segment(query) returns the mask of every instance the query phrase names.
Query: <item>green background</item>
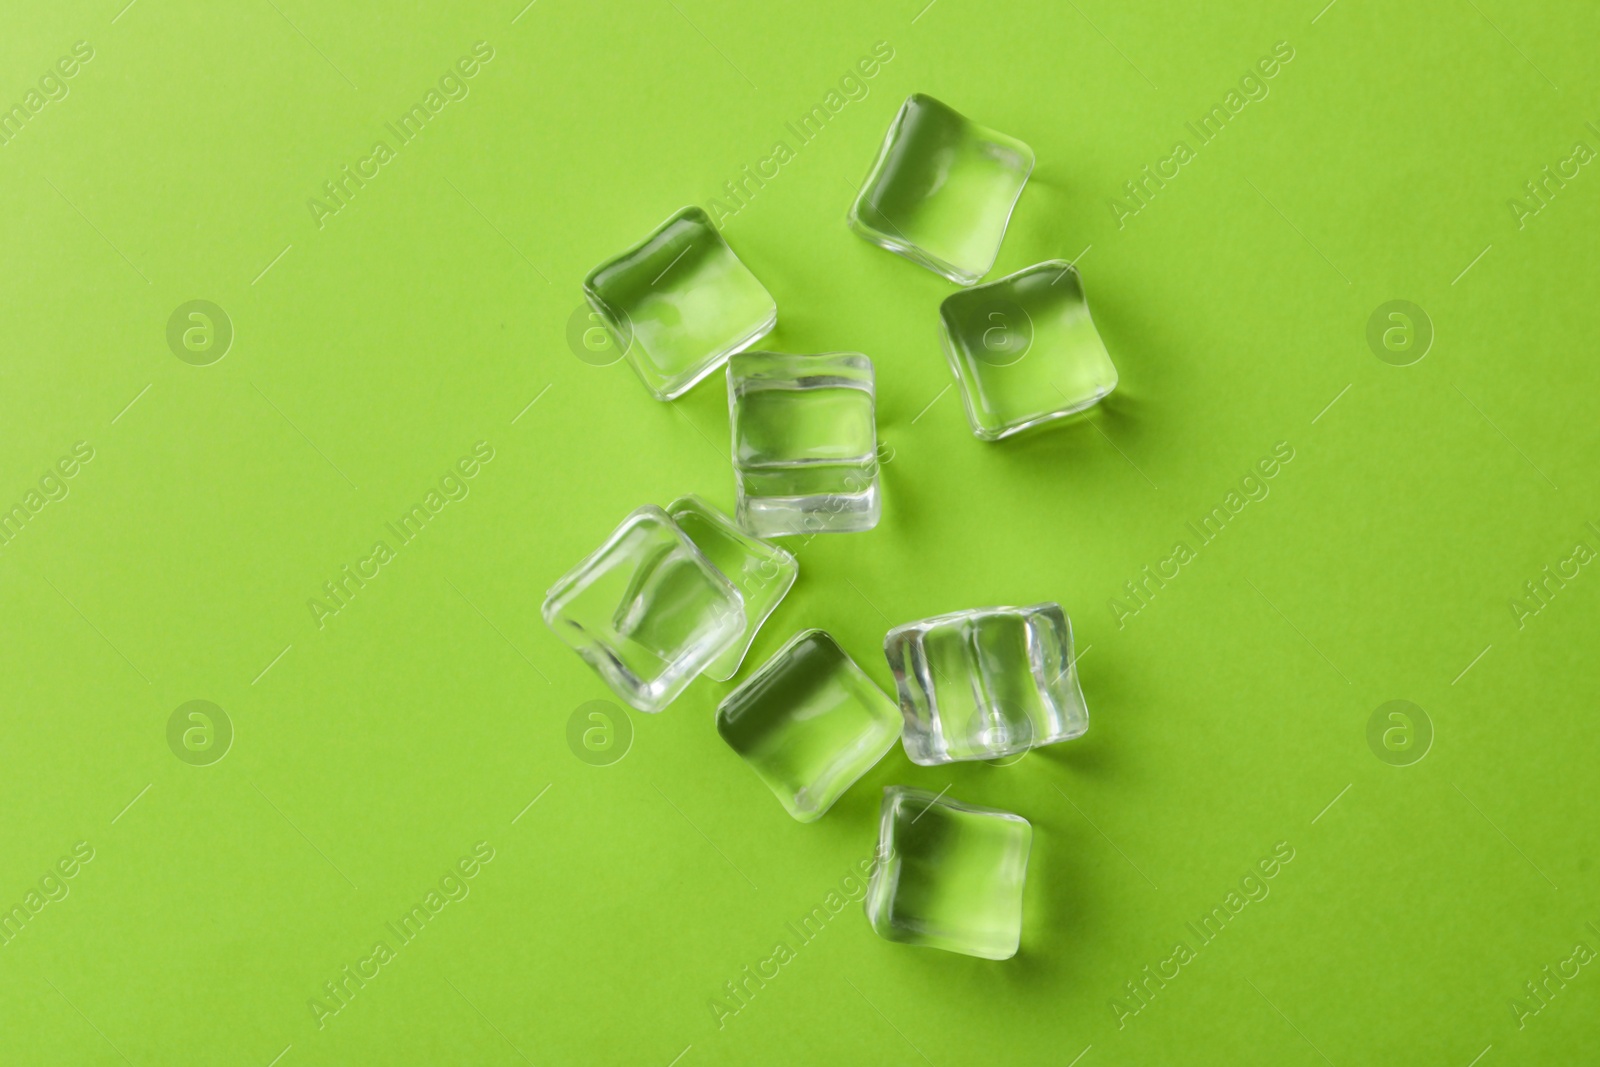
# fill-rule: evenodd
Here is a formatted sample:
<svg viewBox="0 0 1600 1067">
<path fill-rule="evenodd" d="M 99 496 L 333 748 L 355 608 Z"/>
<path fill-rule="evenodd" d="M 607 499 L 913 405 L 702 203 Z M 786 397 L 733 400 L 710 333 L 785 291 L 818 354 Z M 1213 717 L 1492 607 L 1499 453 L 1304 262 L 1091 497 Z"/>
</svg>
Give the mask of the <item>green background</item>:
<svg viewBox="0 0 1600 1067">
<path fill-rule="evenodd" d="M 409 4 L 103 0 L 5 7 L 0 105 L 20 100 L 81 39 L 95 54 L 1 151 L 0 503 L 9 509 L 81 440 L 94 455 L 0 552 L 6 771 L 0 779 L 0 906 L 17 906 L 79 841 L 94 855 L 0 952 L 0 1062 L 26 1064 L 937 1063 L 1572 1063 L 1594 1054 L 1600 976 L 1590 964 L 1540 1005 L 1523 986 L 1599 939 L 1594 711 L 1600 579 L 1589 565 L 1519 619 L 1510 602 L 1583 543 L 1600 548 L 1594 343 L 1600 180 L 1588 165 L 1520 219 L 1507 202 L 1581 143 L 1599 149 L 1593 6 L 1477 0 L 1196 5 L 714 2 Z M 1059 600 L 1075 620 L 1091 732 L 1010 766 L 912 767 L 897 748 L 816 825 L 795 824 L 715 734 L 711 715 L 728 687 L 701 680 L 660 716 L 634 715 L 632 749 L 609 767 L 580 762 L 565 740 L 573 709 L 611 694 L 539 621 L 542 592 L 634 507 L 692 492 L 733 505 L 720 375 L 670 405 L 650 400 L 625 364 L 593 367 L 568 346 L 582 275 L 687 203 L 705 204 L 783 138 L 796 155 L 724 228 L 779 304 L 775 349 L 865 351 L 877 365 L 885 517 L 874 532 L 796 540 L 801 580 L 758 638 L 742 677 L 798 628 L 825 627 L 886 687 L 880 641 L 890 625 L 965 606 Z M 996 446 L 972 439 L 937 344 L 936 307 L 952 285 L 849 234 L 842 218 L 898 104 L 916 90 L 1027 142 L 1039 157 L 990 278 L 1048 257 L 1076 258 L 1122 385 L 1092 418 Z M 720 1028 L 710 1005 L 871 852 L 883 785 L 915 785 L 1024 814 L 1036 827 L 1020 956 L 999 964 L 881 942 L 852 902 Z M 495 458 L 321 629 L 306 604 L 482 440 Z M 494 57 L 339 213 L 318 223 L 307 205 L 480 40 Z M 321 1029 L 309 1005 L 481 841 L 494 858 Z M 1294 460 L 1131 619 L 1107 606 L 1282 441 Z M 1393 298 L 1421 305 L 1437 333 L 1426 359 L 1396 368 L 1368 348 L 1368 317 Z M 197 368 L 168 349 L 167 319 L 193 298 L 220 304 L 237 334 L 225 359 Z M 193 767 L 168 748 L 168 718 L 195 698 L 223 707 L 237 734 L 221 762 Z M 1394 698 L 1419 704 L 1436 733 L 1425 759 L 1394 767 L 1368 747 L 1368 718 Z M 1282 40 L 1295 56 L 1209 145 L 1186 130 Z M 808 145 L 786 130 L 881 40 L 894 56 Z M 1186 931 L 1282 841 L 1295 856 L 1208 946 Z M 1197 157 L 1121 226 L 1108 201 L 1182 139 Z M 1198 955 L 1130 1018 L 1111 1005 L 1182 938 Z"/>
</svg>

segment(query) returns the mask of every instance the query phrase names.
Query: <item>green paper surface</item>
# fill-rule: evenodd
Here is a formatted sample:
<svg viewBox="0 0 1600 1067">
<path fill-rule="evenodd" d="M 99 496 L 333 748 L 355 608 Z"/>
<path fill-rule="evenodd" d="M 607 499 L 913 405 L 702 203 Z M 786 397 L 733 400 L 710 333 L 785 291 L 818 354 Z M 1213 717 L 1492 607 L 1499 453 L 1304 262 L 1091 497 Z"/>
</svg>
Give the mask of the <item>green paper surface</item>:
<svg viewBox="0 0 1600 1067">
<path fill-rule="evenodd" d="M 990 1064 L 1566 1064 L 1590 1061 L 1600 1037 L 1600 873 L 1595 869 L 1600 517 L 1595 411 L 1600 13 L 1579 3 L 978 4 L 967 0 L 756 5 L 697 0 L 408 5 L 71 0 L 8 9 L 0 39 L 0 474 L 0 638 L 7 772 L 0 780 L 0 1062 L 8 1064 Z M 693 493 L 733 510 L 726 399 L 719 373 L 668 405 L 653 400 L 588 317 L 584 275 L 689 204 L 703 206 L 779 305 L 773 351 L 866 353 L 875 365 L 884 518 L 873 532 L 785 539 L 802 571 L 731 684 L 699 680 L 659 716 L 630 714 L 538 618 L 543 592 L 637 507 Z M 823 627 L 888 691 L 881 641 L 890 626 L 965 607 L 1052 601 L 1072 616 L 1090 732 L 1010 764 L 915 768 L 897 747 L 817 824 L 792 821 L 714 730 L 715 703 L 799 629 Z M 989 280 L 1049 258 L 1075 261 L 1121 384 L 1086 418 L 995 445 L 973 439 L 939 345 L 937 308 L 952 284 L 851 234 L 843 219 L 900 103 L 925 91 L 1037 154 Z M 1034 827 L 1019 955 L 992 963 L 879 940 L 853 897 L 873 854 L 881 788 L 897 783 L 1024 815 Z"/>
</svg>

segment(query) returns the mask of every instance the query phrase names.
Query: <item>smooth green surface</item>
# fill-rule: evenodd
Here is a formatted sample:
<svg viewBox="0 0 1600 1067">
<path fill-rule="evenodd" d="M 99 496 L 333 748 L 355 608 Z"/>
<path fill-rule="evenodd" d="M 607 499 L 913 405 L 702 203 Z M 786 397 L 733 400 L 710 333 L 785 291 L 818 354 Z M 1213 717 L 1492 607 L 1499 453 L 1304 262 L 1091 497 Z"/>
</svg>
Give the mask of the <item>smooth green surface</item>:
<svg viewBox="0 0 1600 1067">
<path fill-rule="evenodd" d="M 0 105 L 17 102 L 82 39 L 94 54 L 0 151 L 2 503 L 39 505 L 0 553 L 0 658 L 7 684 L 0 902 L 18 905 L 82 841 L 94 854 L 0 953 L 0 1062 L 105 1065 L 314 1063 L 523 1064 L 634 1064 L 923 1063 L 1070 1063 L 1275 1064 L 1445 1064 L 1581 1064 L 1600 1041 L 1600 974 L 1590 962 L 1541 1006 L 1524 988 L 1600 939 L 1595 639 L 1600 630 L 1600 446 L 1596 433 L 1600 172 L 1573 159 L 1600 150 L 1599 13 L 1578 3 L 1015 4 L 607 4 L 338 5 L 67 2 L 6 9 Z M 895 750 L 817 824 L 798 825 L 766 796 L 711 723 L 726 686 L 700 681 L 661 716 L 638 716 L 625 758 L 596 768 L 566 747 L 568 716 L 609 691 L 537 618 L 542 592 L 637 506 L 695 492 L 732 507 L 725 392 L 713 378 L 670 405 L 651 400 L 624 362 L 597 369 L 567 348 L 585 274 L 686 203 L 704 205 L 781 308 L 773 349 L 866 352 L 876 364 L 885 515 L 872 533 L 794 539 L 802 576 L 751 650 L 756 665 L 801 627 L 824 626 L 887 689 L 879 648 L 888 626 L 971 605 L 1060 600 L 1074 619 L 1091 731 L 1005 767 L 914 768 Z M 850 233 L 843 218 L 896 108 L 920 90 L 1029 143 L 1039 157 L 990 278 L 1051 257 L 1076 258 L 1122 384 L 1089 420 L 992 446 L 972 439 L 938 346 L 937 307 L 953 286 Z M 873 853 L 880 787 L 903 783 L 1024 814 L 1035 827 L 1020 955 L 997 964 L 883 943 L 862 918 L 855 872 Z M 308 1004 L 432 892 L 448 904 L 319 1030 Z M 1435 337 L 1420 363 L 1392 367 L 1367 347 L 1368 318 L 1395 298 L 1426 308 Z M 195 298 L 226 308 L 235 335 L 224 359 L 194 367 L 167 347 L 168 318 Z M 1424 709 L 1434 734 L 1422 761 L 1396 767 L 1368 748 L 1367 720 L 1397 698 Z M 167 721 L 192 699 L 226 710 L 233 749 L 207 767 L 174 756 Z M 407 143 L 386 130 L 482 40 L 494 53 Z M 382 139 L 394 155 L 320 228 L 307 202 Z M 1196 956 L 1120 1029 L 1110 1004 L 1182 939 Z M 306 603 L 384 539 L 394 557 L 318 626 Z M 1194 156 L 1135 212 L 1124 188 L 1183 140 Z M 1241 109 L 1206 143 L 1188 129 L 1238 89 Z M 1233 894 L 1246 902 L 1209 943 L 1186 932 Z M 409 542 L 386 528 L 437 491 L 441 507 Z M 1260 92 L 1238 88 L 1282 40 L 1294 50 Z M 494 450 L 461 491 L 439 487 L 481 440 Z M 805 142 L 788 127 L 834 92 L 839 109 Z M 779 959 L 740 1004 L 726 986 Z M 880 40 L 891 60 L 840 87 Z M 1205 542 L 1188 527 L 1216 508 L 1224 525 Z M 815 908 L 826 920 L 808 941 L 788 931 Z M 481 840 L 494 858 L 460 875 Z"/>
</svg>

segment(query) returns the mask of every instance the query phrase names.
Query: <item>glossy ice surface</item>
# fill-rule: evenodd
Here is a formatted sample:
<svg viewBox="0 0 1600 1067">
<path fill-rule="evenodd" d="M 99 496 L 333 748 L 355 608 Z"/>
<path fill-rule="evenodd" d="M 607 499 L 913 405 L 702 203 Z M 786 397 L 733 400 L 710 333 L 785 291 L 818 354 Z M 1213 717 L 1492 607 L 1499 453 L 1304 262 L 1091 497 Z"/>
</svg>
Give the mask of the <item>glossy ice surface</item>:
<svg viewBox="0 0 1600 1067">
<path fill-rule="evenodd" d="M 848 217 L 849 226 L 865 239 L 906 257 L 962 285 L 977 282 L 993 265 L 1010 217 L 1035 162 L 1032 150 L 1019 140 L 975 124 L 940 101 L 922 94 L 911 95 L 898 113 Z"/>
<path fill-rule="evenodd" d="M 947 359 L 957 379 L 974 435 L 986 440 L 997 440 L 1048 420 L 1065 417 L 1094 405 L 1114 389 L 1119 378 L 1091 317 L 1078 273 L 1070 263 L 1057 260 L 1037 264 L 986 285 L 973 287 L 948 297 L 940 307 L 941 333 Z"/>
<path fill-rule="evenodd" d="M 727 376 L 737 499 L 737 518 L 743 526 L 760 536 L 869 530 L 880 516 L 873 366 L 867 356 L 850 353 L 806 355 L 750 351 L 729 360 Z"/>
<path fill-rule="evenodd" d="M 886 755 L 900 733 L 901 723 L 894 704 L 829 636 L 819 629 L 799 632 L 762 667 L 719 705 L 716 728 L 726 742 L 741 755 L 795 819 L 806 823 L 820 818 L 851 785 Z"/>
<path fill-rule="evenodd" d="M 659 400 L 672 400 L 717 368 L 729 355 L 747 348 L 776 325 L 776 305 L 768 291 L 733 252 L 704 211 L 690 206 L 679 211 L 639 244 L 593 270 L 583 284 L 588 302 L 601 316 L 648 390 Z"/>
<path fill-rule="evenodd" d="M 640 711 L 659 712 L 699 673 L 735 645 L 745 634 L 745 614 L 739 593 L 659 507 L 645 506 L 631 513 L 600 548 L 562 578 L 547 592 L 541 614 L 551 629 L 593 667 L 621 698 Z"/>
<path fill-rule="evenodd" d="M 1088 717 L 1074 663 L 1071 624 L 1058 604 L 1048 603 L 1024 608 L 1000 607 L 955 612 L 894 628 L 885 639 L 885 654 L 895 678 L 905 724 L 902 742 L 909 759 L 923 765 L 1002 757 L 1082 735 L 1087 730 Z"/>
<path fill-rule="evenodd" d="M 799 568 L 795 557 L 783 549 L 752 537 L 735 525 L 732 519 L 696 495 L 688 495 L 670 504 L 666 512 L 702 553 L 738 590 L 744 602 L 745 629 L 742 637 L 705 669 L 704 673 L 713 680 L 724 681 L 735 675 L 758 630 L 795 582 Z"/>
<path fill-rule="evenodd" d="M 885 789 L 880 825 L 878 863 L 868 887 L 864 908 L 875 932 L 885 939 L 996 960 L 1014 957 L 1020 944 L 1023 890 L 1033 831 L 1027 820 L 1011 813 L 963 804 L 949 796 L 895 785 Z"/>
</svg>

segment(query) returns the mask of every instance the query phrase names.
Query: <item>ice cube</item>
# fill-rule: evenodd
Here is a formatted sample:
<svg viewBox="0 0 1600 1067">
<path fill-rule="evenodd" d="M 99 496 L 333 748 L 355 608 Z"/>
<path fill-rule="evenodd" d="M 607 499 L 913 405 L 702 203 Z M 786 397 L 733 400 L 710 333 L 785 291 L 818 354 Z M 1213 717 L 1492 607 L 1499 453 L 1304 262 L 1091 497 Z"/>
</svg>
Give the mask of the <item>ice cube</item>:
<svg viewBox="0 0 1600 1067">
<path fill-rule="evenodd" d="M 745 611 L 745 630 L 742 637 L 705 669 L 704 673 L 713 680 L 724 681 L 736 674 L 756 633 L 796 581 L 799 568 L 795 557 L 783 549 L 752 537 L 739 528 L 729 517 L 696 495 L 687 495 L 669 505 L 666 512 L 702 553 L 741 593 Z"/>
<path fill-rule="evenodd" d="M 731 649 L 745 634 L 745 614 L 740 594 L 661 508 L 647 505 L 629 514 L 602 546 L 550 587 L 541 612 L 550 629 L 592 666 L 620 697 L 642 712 L 660 712 L 699 673 Z"/>
<path fill-rule="evenodd" d="M 848 217 L 849 226 L 866 240 L 905 257 L 965 286 L 977 281 L 993 266 L 1012 211 L 1034 165 L 1034 153 L 1024 142 L 976 124 L 933 97 L 915 93 L 904 103 L 892 124 Z"/>
<path fill-rule="evenodd" d="M 946 356 L 960 387 L 973 434 L 984 440 L 996 441 L 1043 422 L 1072 415 L 1097 403 L 1115 388 L 1119 378 L 1090 315 L 1078 272 L 1069 262 L 1054 260 L 1037 264 L 989 284 L 973 287 L 946 298 L 940 307 L 941 333 Z"/>
<path fill-rule="evenodd" d="M 814 629 L 799 633 L 718 706 L 717 728 L 724 740 L 744 759 L 796 820 L 809 823 L 821 817 L 837 799 L 890 750 L 902 728 L 894 704 L 826 632 Z"/>
<path fill-rule="evenodd" d="M 659 400 L 674 399 L 717 368 L 730 355 L 749 347 L 776 325 L 776 306 L 770 294 L 733 252 L 705 212 L 696 206 L 679 210 L 639 244 L 594 269 L 584 281 L 585 297 L 602 318 L 649 392 Z"/>
<path fill-rule="evenodd" d="M 750 351 L 729 359 L 727 376 L 739 523 L 759 536 L 869 530 L 880 517 L 873 364 L 865 355 L 850 353 L 805 355 Z"/>
<path fill-rule="evenodd" d="M 1031 824 L 1017 814 L 965 804 L 947 796 L 901 786 L 885 788 L 879 831 L 878 858 L 865 896 L 865 910 L 874 931 L 887 940 L 941 949 L 992 960 L 1011 959 L 1019 948 L 1022 919 L 1022 898 L 1032 834 Z"/>
<path fill-rule="evenodd" d="M 894 674 L 904 722 L 903 745 L 909 759 L 921 765 L 998 758 L 1083 735 L 1089 722 L 1075 667 L 1071 623 L 1058 603 L 1044 603 L 1023 608 L 995 607 L 949 613 L 893 628 L 885 638 L 885 655 Z"/>
</svg>

